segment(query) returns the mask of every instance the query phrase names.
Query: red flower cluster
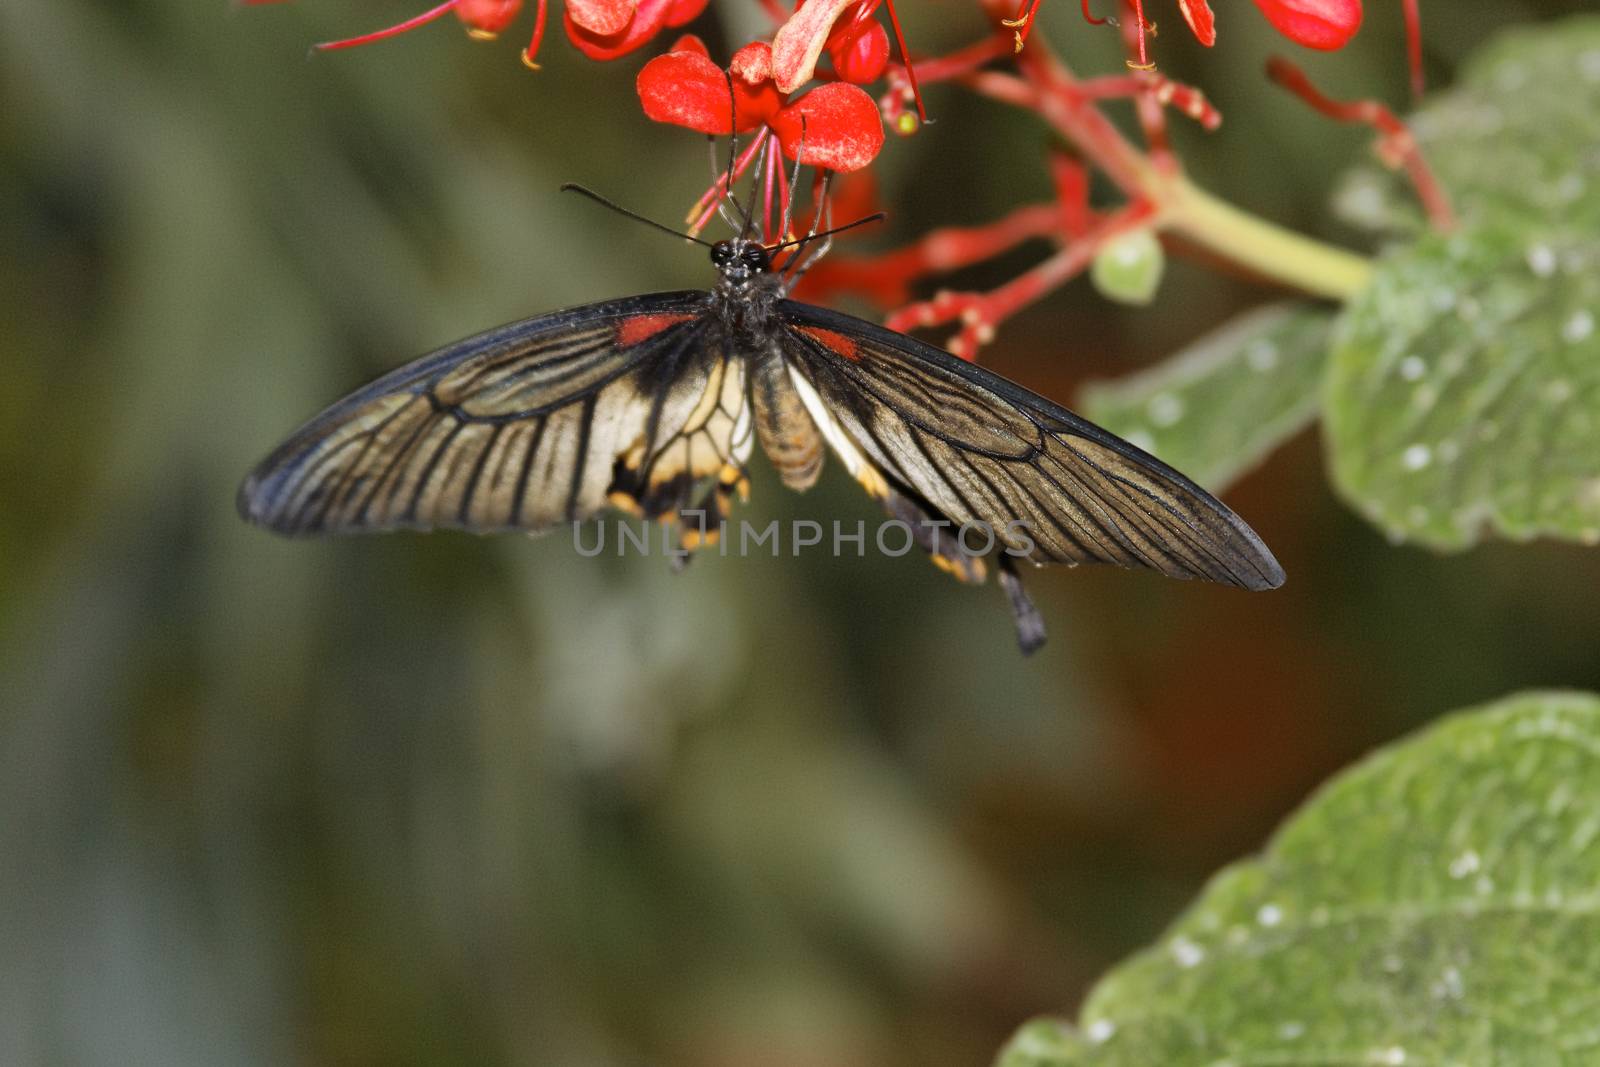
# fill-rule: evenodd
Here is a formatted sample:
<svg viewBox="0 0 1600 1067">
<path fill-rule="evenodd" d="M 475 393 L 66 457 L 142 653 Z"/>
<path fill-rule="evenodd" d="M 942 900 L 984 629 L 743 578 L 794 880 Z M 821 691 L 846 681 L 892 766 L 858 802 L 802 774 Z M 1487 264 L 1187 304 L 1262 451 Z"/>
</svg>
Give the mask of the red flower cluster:
<svg viewBox="0 0 1600 1067">
<path fill-rule="evenodd" d="M 584 54 L 596 60 L 614 59 L 643 47 L 664 28 L 683 26 L 701 14 L 709 0 L 568 0 L 562 21 L 570 42 Z M 318 44 L 317 50 L 334 50 L 367 44 L 401 34 L 453 12 L 475 39 L 493 39 L 510 25 L 521 12 L 524 0 L 445 0 L 443 4 L 401 23 L 352 38 Z M 522 51 L 523 62 L 537 70 L 536 58 L 545 32 L 548 0 L 536 0 L 535 22 L 529 45 Z"/>
<path fill-rule="evenodd" d="M 1346 44 L 1359 28 L 1362 18 L 1361 0 L 1254 0 L 1255 4 L 1280 33 L 1299 44 L 1323 50 L 1337 49 Z M 1207 48 L 1216 43 L 1215 17 L 1208 0 L 1177 0 L 1179 11 L 1196 38 Z M 1131 10 L 1135 26 L 1137 59 L 1135 67 L 1150 68 L 1145 40 L 1146 30 L 1153 27 L 1145 18 L 1142 0 L 1122 0 Z M 1015 28 L 1018 49 L 1022 46 L 1041 0 L 1024 0 L 1015 17 L 1005 23 Z M 1107 20 L 1091 15 L 1088 0 L 1083 0 L 1083 14 L 1090 22 L 1099 24 Z"/>
<path fill-rule="evenodd" d="M 1173 81 L 1154 69 L 1146 48 L 1155 26 L 1145 16 L 1145 0 L 1106 0 L 1123 18 L 1095 17 L 1089 0 L 1080 0 L 1085 20 L 1119 25 L 1131 70 L 1076 79 L 1046 45 L 1024 50 L 1042 0 L 977 0 L 989 23 L 987 33 L 966 47 L 911 63 L 892 0 L 757 0 L 775 31 L 738 49 L 724 70 L 697 36 L 685 35 L 641 68 L 635 85 L 646 117 L 710 135 L 747 135 L 736 158 L 689 213 L 691 233 L 708 223 L 732 181 L 754 169 L 753 208 L 765 237 L 780 242 L 791 235 L 779 232 L 796 215 L 789 159 L 822 173 L 861 171 L 872 163 L 885 142 L 884 122 L 909 134 L 925 119 L 918 81 L 951 83 L 1038 115 L 1074 150 L 1049 157 L 1058 196 L 1050 203 L 1030 205 L 988 226 L 938 232 L 909 248 L 864 261 L 836 257 L 806 278 L 814 289 L 847 288 L 896 303 L 909 298 L 911 281 L 989 259 L 1028 240 L 1054 240 L 1059 249 L 1040 264 L 990 293 L 944 293 L 903 307 L 888 319 L 896 328 L 960 322 L 950 349 L 970 358 L 1006 317 L 1084 271 L 1111 242 L 1148 235 L 1182 167 L 1165 132 L 1169 110 L 1214 130 L 1222 116 L 1199 89 Z M 666 28 L 684 26 L 703 12 L 709 0 L 566 0 L 561 22 L 572 45 L 589 58 L 609 61 L 644 47 Z M 1285 37 L 1308 48 L 1337 49 L 1348 43 L 1362 25 L 1362 0 L 1253 0 L 1262 15 Z M 474 37 L 492 37 L 510 27 L 528 0 L 446 0 L 438 6 L 396 26 L 318 48 L 343 48 L 389 37 L 453 13 Z M 1273 78 L 1334 119 L 1374 122 L 1394 145 L 1393 118 L 1374 102 L 1341 103 L 1323 97 L 1284 61 L 1275 66 Z M 1210 0 L 1171 0 L 1198 41 L 1210 48 L 1219 33 Z M 1099 112 L 1100 101 L 1135 98 L 1144 148 L 1135 145 Z M 1097 210 L 1088 197 L 1092 170 L 1101 173 L 1125 195 L 1121 207 Z M 1414 79 L 1420 86 L 1419 0 L 1403 0 Z M 523 60 L 533 67 L 546 25 L 548 0 L 534 0 L 534 28 Z M 1406 159 L 1428 201 L 1428 182 L 1420 160 Z M 888 86 L 876 102 L 861 86 L 882 81 Z"/>
</svg>

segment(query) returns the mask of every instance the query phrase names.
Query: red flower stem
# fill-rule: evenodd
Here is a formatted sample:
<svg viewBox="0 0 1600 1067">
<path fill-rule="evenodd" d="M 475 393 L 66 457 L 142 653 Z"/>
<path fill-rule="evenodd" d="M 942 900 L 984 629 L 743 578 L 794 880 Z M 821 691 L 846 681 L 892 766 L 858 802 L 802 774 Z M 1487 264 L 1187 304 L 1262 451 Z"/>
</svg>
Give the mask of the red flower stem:
<svg viewBox="0 0 1600 1067">
<path fill-rule="evenodd" d="M 1057 150 L 1049 154 L 1048 165 L 1060 210 L 1063 231 L 1071 236 L 1080 236 L 1090 228 L 1093 216 L 1089 205 L 1090 177 L 1088 170 L 1079 159 L 1064 151 Z"/>
<path fill-rule="evenodd" d="M 540 65 L 536 62 L 536 57 L 539 51 L 545 31 L 547 14 L 547 0 L 538 0 L 536 9 L 534 26 L 529 44 L 521 54 L 522 63 L 530 69 L 535 70 L 540 69 Z"/>
<path fill-rule="evenodd" d="M 1079 83 L 1079 91 L 1091 99 L 1102 99 L 1150 96 L 1160 105 L 1174 107 L 1209 131 L 1217 129 L 1222 121 L 1221 113 L 1212 105 L 1201 90 L 1172 80 L 1156 72 L 1136 72 L 1132 74 L 1092 78 Z"/>
<path fill-rule="evenodd" d="M 1018 56 L 1017 61 L 1031 80 L 997 72 L 981 71 L 966 77 L 963 82 L 982 94 L 1038 114 L 1104 172 L 1130 199 L 1142 197 L 1154 174 L 1149 162 L 1094 105 L 1076 91 L 1079 84 L 1049 56 L 1042 40 Z"/>
<path fill-rule="evenodd" d="M 1082 0 L 1082 10 L 1083 18 L 1092 25 L 1103 25 L 1109 20 L 1104 17 L 1097 18 L 1090 12 L 1090 0 Z"/>
<path fill-rule="evenodd" d="M 929 301 L 908 306 L 886 320 L 887 328 L 901 330 L 960 320 L 962 327 L 946 346 L 952 353 L 971 361 L 979 346 L 992 340 L 997 325 L 1083 272 L 1105 242 L 1120 232 L 1148 222 L 1154 207 L 1144 201 L 1128 205 L 1099 223 L 1092 231 L 1068 243 L 1049 258 L 1005 284 L 986 293 L 942 292 Z"/>
<path fill-rule="evenodd" d="M 1154 65 L 1148 60 L 1145 31 L 1146 23 L 1142 10 L 1142 0 L 1131 0 L 1134 16 L 1132 31 L 1136 40 L 1136 50 L 1137 63 L 1130 61 L 1130 65 L 1141 70 L 1154 70 Z"/>
<path fill-rule="evenodd" d="M 1418 0 L 1402 0 L 1402 7 L 1405 12 L 1405 45 L 1406 57 L 1411 61 L 1411 96 L 1422 96 L 1422 13 L 1418 9 Z"/>
<path fill-rule="evenodd" d="M 1403 0 L 1402 4 L 1406 26 L 1407 36 L 1408 57 L 1410 68 L 1412 93 L 1414 97 L 1420 97 L 1424 90 L 1424 75 L 1422 63 L 1422 46 L 1419 5 L 1418 0 Z"/>
<path fill-rule="evenodd" d="M 897 46 L 912 92 L 919 120 L 925 123 L 928 121 L 926 111 L 920 93 L 917 77 L 892 0 L 885 0 Z"/>
<path fill-rule="evenodd" d="M 1155 99 L 1152 93 L 1136 92 L 1131 97 L 1152 167 L 1163 174 L 1175 175 L 1181 172 L 1181 164 L 1171 149 L 1167 131 L 1167 120 L 1163 104 Z M 1126 63 L 1136 76 L 1157 77 L 1154 63 L 1149 61 L 1146 50 L 1146 29 L 1141 9 L 1135 8 L 1135 18 L 1120 20 L 1120 31 L 1128 57 Z"/>
<path fill-rule="evenodd" d="M 1012 54 L 1010 39 L 996 35 L 979 41 L 944 56 L 919 61 L 918 74 L 922 84 L 933 84 L 961 77 L 994 60 Z"/>
<path fill-rule="evenodd" d="M 1391 169 L 1404 167 L 1431 223 L 1436 230 L 1447 231 L 1455 226 L 1455 217 L 1447 194 L 1428 166 L 1409 128 L 1382 103 L 1374 100 L 1336 101 L 1320 92 L 1301 69 L 1289 60 L 1275 56 L 1268 60 L 1267 74 L 1273 81 L 1297 95 L 1320 113 L 1340 122 L 1367 124 L 1379 132 L 1378 154 Z"/>
<path fill-rule="evenodd" d="M 356 37 L 336 41 L 319 43 L 312 46 L 314 51 L 326 51 L 343 49 L 366 44 L 396 36 L 440 18 L 451 11 L 460 0 L 447 0 L 444 3 L 419 15 L 393 26 Z"/>
<path fill-rule="evenodd" d="M 863 293 L 886 307 L 903 303 L 908 299 L 910 282 L 922 276 L 953 271 L 997 256 L 1028 240 L 1056 236 L 1067 230 L 1063 208 L 1056 204 L 1027 205 L 995 222 L 975 227 L 949 227 L 933 230 L 908 246 L 879 256 L 855 257 L 834 256 L 819 263 L 807 278 L 809 297 L 841 290 Z"/>
</svg>

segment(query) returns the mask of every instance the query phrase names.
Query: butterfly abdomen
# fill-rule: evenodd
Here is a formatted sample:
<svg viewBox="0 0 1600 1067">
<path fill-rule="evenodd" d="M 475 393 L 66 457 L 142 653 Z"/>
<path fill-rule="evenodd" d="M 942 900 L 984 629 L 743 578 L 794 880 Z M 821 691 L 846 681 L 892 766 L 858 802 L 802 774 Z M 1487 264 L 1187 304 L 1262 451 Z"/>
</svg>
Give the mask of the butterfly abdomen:
<svg viewBox="0 0 1600 1067">
<path fill-rule="evenodd" d="M 779 354 L 769 352 L 752 360 L 751 377 L 752 403 L 757 433 L 763 448 L 787 487 L 797 491 L 804 491 L 816 483 L 822 469 L 824 441 L 789 377 L 784 360 Z"/>
</svg>

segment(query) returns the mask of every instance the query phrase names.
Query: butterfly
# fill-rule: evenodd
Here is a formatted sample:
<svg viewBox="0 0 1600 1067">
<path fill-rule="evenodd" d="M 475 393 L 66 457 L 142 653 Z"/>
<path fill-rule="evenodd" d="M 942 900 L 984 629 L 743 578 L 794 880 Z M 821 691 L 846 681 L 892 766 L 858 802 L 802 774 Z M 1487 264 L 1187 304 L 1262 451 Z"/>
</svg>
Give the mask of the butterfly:
<svg viewBox="0 0 1600 1067">
<path fill-rule="evenodd" d="M 287 535 L 445 529 L 539 533 L 611 510 L 673 522 L 695 513 L 721 521 L 748 491 L 746 468 L 757 441 L 787 487 L 803 491 L 817 482 L 827 451 L 938 563 L 961 581 L 981 582 L 994 562 L 1025 654 L 1045 641 L 1043 620 L 1023 588 L 1015 563 L 1107 563 L 1258 590 L 1280 586 L 1284 572 L 1258 536 L 1226 506 L 1167 464 L 1046 398 L 924 342 L 854 317 L 787 298 L 795 280 L 836 229 L 769 246 L 751 236 L 747 212 L 738 237 L 705 244 L 718 277 L 714 288 L 632 296 L 543 314 L 472 336 L 385 375 L 318 414 L 267 456 L 241 484 L 237 507 L 248 521 Z M 974 523 L 993 533 L 987 556 L 970 554 L 952 531 Z M 705 542 L 703 524 L 683 532 L 686 549 Z M 577 190 L 636 218 L 597 194 Z"/>
</svg>

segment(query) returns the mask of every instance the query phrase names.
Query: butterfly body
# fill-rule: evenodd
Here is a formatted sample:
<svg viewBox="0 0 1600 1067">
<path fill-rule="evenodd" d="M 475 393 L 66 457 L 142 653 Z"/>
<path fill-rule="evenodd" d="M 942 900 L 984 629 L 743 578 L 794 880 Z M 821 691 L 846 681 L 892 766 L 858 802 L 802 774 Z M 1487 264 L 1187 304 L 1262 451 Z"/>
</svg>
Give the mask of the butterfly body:
<svg viewBox="0 0 1600 1067">
<path fill-rule="evenodd" d="M 435 528 L 536 532 L 612 509 L 670 521 L 697 512 L 713 526 L 748 489 L 744 470 L 758 439 L 786 486 L 801 491 L 818 481 L 827 450 L 945 569 L 965 580 L 982 580 L 985 561 L 957 547 L 954 528 L 976 524 L 988 530 L 1025 650 L 1043 641 L 1043 626 L 1016 578 L 1014 559 L 1051 563 L 1106 562 L 1261 590 L 1282 584 L 1282 570 L 1253 531 L 1221 503 L 1159 460 L 1038 395 L 925 343 L 845 315 L 787 299 L 789 281 L 758 242 L 742 239 L 714 244 L 715 289 L 643 295 L 554 312 L 471 337 L 380 378 L 316 417 L 266 458 L 240 487 L 239 510 L 249 521 L 292 535 Z M 686 526 L 686 546 L 703 540 Z"/>
</svg>

